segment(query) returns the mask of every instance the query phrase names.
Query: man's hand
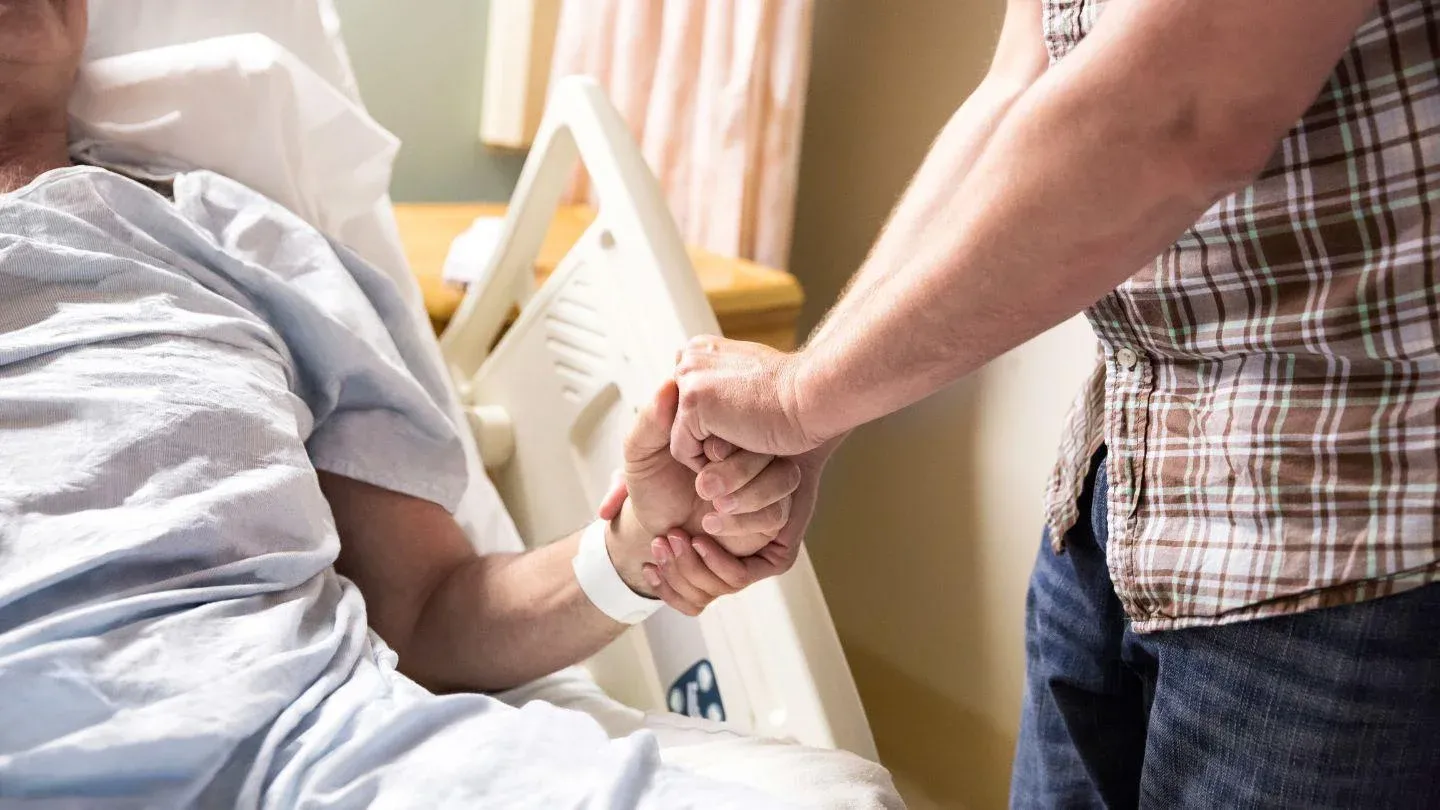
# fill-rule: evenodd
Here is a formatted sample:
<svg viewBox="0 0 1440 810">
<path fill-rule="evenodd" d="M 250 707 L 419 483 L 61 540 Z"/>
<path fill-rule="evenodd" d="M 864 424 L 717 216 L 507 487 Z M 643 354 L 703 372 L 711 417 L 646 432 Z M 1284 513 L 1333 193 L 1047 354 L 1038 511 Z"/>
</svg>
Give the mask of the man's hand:
<svg viewBox="0 0 1440 810">
<path fill-rule="evenodd" d="M 786 457 L 795 456 L 818 447 L 828 437 L 817 434 L 803 419 L 798 393 L 798 355 L 784 353 L 762 345 L 706 336 L 693 338 L 677 360 L 676 377 L 680 394 L 678 413 L 670 437 L 671 454 L 697 473 L 707 465 L 704 442 L 712 436 L 751 452 Z"/>
<path fill-rule="evenodd" d="M 788 571 L 795 563 L 815 509 L 822 470 L 841 440 L 837 439 L 791 460 L 800 472 L 800 483 L 792 496 L 788 520 L 773 541 L 749 557 L 731 554 L 715 540 L 703 536 L 687 537 L 684 532 L 674 531 L 652 543 L 653 565 L 646 566 L 644 575 L 653 592 L 673 608 L 688 615 L 697 615 L 716 598 L 735 593 L 756 582 Z M 707 443 L 707 453 L 711 453 L 712 441 Z M 719 462 L 712 461 L 707 470 Z"/>
<path fill-rule="evenodd" d="M 682 529 L 687 537 L 706 532 L 706 525 L 721 527 L 725 533 L 714 542 L 735 555 L 750 555 L 770 545 L 790 519 L 792 495 L 802 481 L 795 463 L 751 452 L 733 452 L 710 466 L 711 478 L 739 487 L 749 512 L 742 520 L 720 515 L 710 501 L 698 494 L 695 473 L 675 460 L 670 452 L 669 441 L 678 402 L 678 391 L 673 381 L 667 381 L 641 412 L 625 443 L 623 476 L 601 506 L 600 516 L 613 522 L 607 545 L 622 578 L 636 591 L 644 594 L 642 566 L 651 561 L 650 541 L 665 537 L 671 529 Z"/>
</svg>

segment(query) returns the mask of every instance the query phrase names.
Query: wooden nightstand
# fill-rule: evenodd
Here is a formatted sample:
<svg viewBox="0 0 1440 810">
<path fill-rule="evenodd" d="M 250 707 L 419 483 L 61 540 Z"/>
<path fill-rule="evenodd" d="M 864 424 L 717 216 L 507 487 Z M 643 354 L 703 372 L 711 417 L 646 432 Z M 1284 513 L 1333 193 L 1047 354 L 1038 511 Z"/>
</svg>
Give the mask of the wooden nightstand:
<svg viewBox="0 0 1440 810">
<path fill-rule="evenodd" d="M 739 259 L 722 257 L 697 248 L 689 248 L 690 257 L 725 336 L 736 339 L 759 342 L 785 350 L 795 346 L 796 324 L 804 296 L 798 282 L 788 273 Z M 479 216 L 504 216 L 506 206 L 497 204 L 397 203 L 395 210 L 407 258 L 422 290 L 427 311 L 438 334 L 454 315 L 464 293 L 442 281 L 441 270 L 451 242 Z M 536 262 L 536 278 L 543 281 L 592 221 L 595 214 L 585 206 L 562 207 L 557 214 Z"/>
</svg>

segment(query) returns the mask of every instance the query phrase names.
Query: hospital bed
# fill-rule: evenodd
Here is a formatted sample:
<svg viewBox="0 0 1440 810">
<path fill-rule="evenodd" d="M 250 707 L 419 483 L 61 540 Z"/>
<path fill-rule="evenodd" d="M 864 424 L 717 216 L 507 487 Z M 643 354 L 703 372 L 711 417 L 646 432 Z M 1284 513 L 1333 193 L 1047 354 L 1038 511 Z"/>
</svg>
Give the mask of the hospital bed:
<svg viewBox="0 0 1440 810">
<path fill-rule="evenodd" d="M 691 335 L 719 332 L 658 188 L 621 120 L 595 84 L 576 78 L 558 88 L 516 189 L 500 246 L 429 359 L 447 369 L 455 384 L 450 409 L 465 436 L 472 483 L 456 515 L 481 552 L 532 548 L 588 523 L 618 461 L 621 443 L 636 409 L 669 373 L 676 352 Z M 249 0 L 241 5 L 177 0 L 91 0 L 91 39 L 72 109 L 76 151 L 100 164 L 121 158 L 212 169 L 246 183 L 290 208 L 388 273 L 425 328 L 419 292 L 405 264 L 386 190 L 398 142 L 365 114 L 329 0 Z M 876 757 L 871 733 L 809 559 L 803 552 L 792 572 L 718 601 L 697 620 L 664 609 L 578 669 L 560 673 L 515 692 L 516 701 L 540 698 L 612 719 L 636 711 L 700 716 L 749 732 Z M 587 169 L 600 198 L 596 221 L 538 290 L 530 270 L 565 181 L 578 160 Z"/>
</svg>

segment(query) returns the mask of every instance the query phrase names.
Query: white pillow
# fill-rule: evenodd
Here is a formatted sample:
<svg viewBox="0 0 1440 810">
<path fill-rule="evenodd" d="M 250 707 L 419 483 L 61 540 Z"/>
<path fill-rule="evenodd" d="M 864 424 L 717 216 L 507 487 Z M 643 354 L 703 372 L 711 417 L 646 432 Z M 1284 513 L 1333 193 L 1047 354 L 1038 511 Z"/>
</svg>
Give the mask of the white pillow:
<svg viewBox="0 0 1440 810">
<path fill-rule="evenodd" d="M 398 142 L 366 113 L 360 102 L 330 0 L 91 0 L 90 40 L 70 108 L 78 156 L 101 165 L 147 167 L 162 176 L 181 166 L 207 168 L 235 179 L 281 203 L 389 274 L 416 316 L 417 329 L 429 330 L 420 291 L 406 264 L 388 194 L 390 172 Z M 457 397 L 446 404 L 465 444 L 470 483 L 455 516 L 480 551 L 519 551 L 524 546 L 480 461 Z M 436 343 L 429 361 L 444 364 Z"/>
<path fill-rule="evenodd" d="M 87 62 L 82 66 L 70 104 L 76 151 L 81 157 L 100 164 L 140 164 L 162 173 L 177 166 L 206 168 L 232 178 L 268 196 L 394 275 L 405 271 L 403 256 L 375 215 L 377 204 L 386 203 L 391 170 L 399 143 L 357 104 L 278 44 L 261 34 L 249 33 L 132 52 Z"/>
<path fill-rule="evenodd" d="M 164 156 L 222 173 L 268 195 L 401 280 L 408 274 L 388 198 L 390 171 L 399 142 L 365 113 L 342 40 L 332 0 L 90 0 L 85 61 L 71 106 L 76 138 L 89 140 L 87 159 Z"/>
<path fill-rule="evenodd" d="M 85 57 L 89 60 L 237 34 L 263 34 L 297 57 L 319 76 L 357 102 L 360 97 L 339 31 L 339 22 L 331 0 L 131 0 L 89 0 L 89 29 Z"/>
</svg>

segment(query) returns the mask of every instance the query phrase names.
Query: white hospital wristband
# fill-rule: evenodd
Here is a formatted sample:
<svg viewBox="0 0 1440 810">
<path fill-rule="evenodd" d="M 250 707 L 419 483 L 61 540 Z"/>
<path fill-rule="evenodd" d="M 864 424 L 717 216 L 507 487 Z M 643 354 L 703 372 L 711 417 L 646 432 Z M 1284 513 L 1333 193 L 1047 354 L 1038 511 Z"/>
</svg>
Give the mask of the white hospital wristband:
<svg viewBox="0 0 1440 810">
<path fill-rule="evenodd" d="M 629 625 L 638 624 L 650 616 L 663 604 L 662 600 L 645 598 L 636 593 L 623 581 L 611 559 L 606 544 L 607 521 L 597 520 L 584 530 L 581 536 L 577 553 L 571 562 L 579 585 L 591 602 L 614 621 Z"/>
</svg>

